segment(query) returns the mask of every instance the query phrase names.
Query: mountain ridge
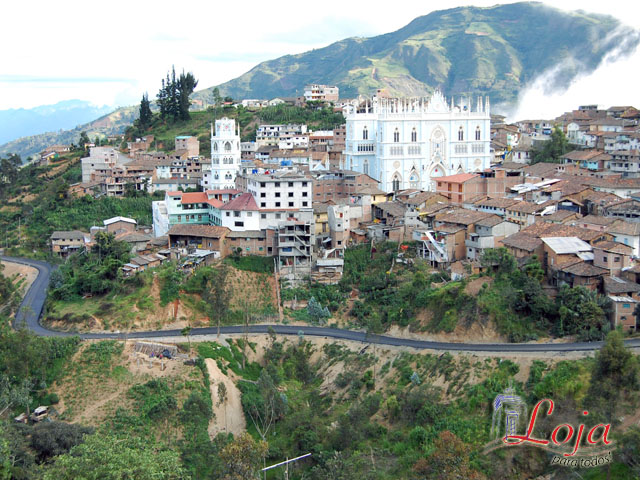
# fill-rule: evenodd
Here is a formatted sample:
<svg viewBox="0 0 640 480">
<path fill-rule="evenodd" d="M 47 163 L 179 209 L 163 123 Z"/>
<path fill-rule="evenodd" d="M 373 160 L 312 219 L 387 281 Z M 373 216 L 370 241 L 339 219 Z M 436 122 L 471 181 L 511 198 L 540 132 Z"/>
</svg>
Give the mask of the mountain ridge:
<svg viewBox="0 0 640 480">
<path fill-rule="evenodd" d="M 18 138 L 0 145 L 0 157 L 15 153 L 19 154 L 25 161 L 28 157 L 41 151 L 48 146 L 54 144 L 65 144 L 76 143 L 80 137 L 81 132 L 86 131 L 91 139 L 97 136 L 104 136 L 123 133 L 127 126 L 132 124 L 138 114 L 138 105 L 119 108 L 89 122 L 78 125 L 68 130 L 47 132 Z"/>
<path fill-rule="evenodd" d="M 113 111 L 114 107 L 105 105 L 95 105 L 87 101 L 73 99 L 58 102 L 54 104 L 42 105 L 31 108 L 16 108 L 0 110 L 0 144 L 18 138 L 56 130 L 67 129 L 89 122 L 98 117 Z"/>
<path fill-rule="evenodd" d="M 373 37 L 350 37 L 301 54 L 287 55 L 260 63 L 244 74 L 218 86 L 221 94 L 239 98 L 268 98 L 301 95 L 305 84 L 314 83 L 335 84 L 341 88 L 341 97 L 353 97 L 359 94 L 372 95 L 377 88 L 385 88 L 393 95 L 427 95 L 438 87 L 447 95 L 481 94 L 490 96 L 494 102 L 514 103 L 519 93 L 526 84 L 550 68 L 561 66 L 555 81 L 558 88 L 566 87 L 579 73 L 595 69 L 607 54 L 617 47 L 621 40 L 627 40 L 626 52 L 638 46 L 638 32 L 625 26 L 612 16 L 587 13 L 583 11 L 565 12 L 537 2 L 522 2 L 491 7 L 458 7 L 434 12 L 416 18 L 398 30 Z M 195 93 L 194 98 L 210 102 L 214 86 Z"/>
</svg>

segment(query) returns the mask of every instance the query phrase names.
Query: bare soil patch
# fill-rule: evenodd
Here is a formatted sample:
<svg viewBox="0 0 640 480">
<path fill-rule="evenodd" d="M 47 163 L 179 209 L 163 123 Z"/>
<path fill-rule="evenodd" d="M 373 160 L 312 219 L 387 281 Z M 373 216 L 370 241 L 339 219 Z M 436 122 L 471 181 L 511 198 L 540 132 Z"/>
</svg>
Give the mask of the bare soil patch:
<svg viewBox="0 0 640 480">
<path fill-rule="evenodd" d="M 23 279 L 21 286 L 24 292 L 26 292 L 38 275 L 38 270 L 35 268 L 17 263 L 2 261 L 4 268 L 2 272 L 4 276 L 9 278 L 16 276 L 14 282 L 17 282 Z"/>
<path fill-rule="evenodd" d="M 225 375 L 219 368 L 214 359 L 208 358 L 205 361 L 210 379 L 210 387 L 214 416 L 210 422 L 208 431 L 211 438 L 215 437 L 218 433 L 223 432 L 232 433 L 237 436 L 246 430 L 246 422 L 243 411 L 241 401 L 241 394 L 233 379 Z M 226 401 L 222 404 L 219 400 L 218 391 L 218 385 L 221 383 L 225 384 L 227 395 Z"/>
</svg>

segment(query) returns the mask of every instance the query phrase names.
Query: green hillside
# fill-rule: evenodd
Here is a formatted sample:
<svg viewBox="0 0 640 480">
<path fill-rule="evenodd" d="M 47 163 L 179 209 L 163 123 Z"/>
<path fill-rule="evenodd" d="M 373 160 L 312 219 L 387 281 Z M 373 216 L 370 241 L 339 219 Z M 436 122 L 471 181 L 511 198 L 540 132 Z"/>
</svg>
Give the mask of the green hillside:
<svg viewBox="0 0 640 480">
<path fill-rule="evenodd" d="M 387 88 L 392 94 L 423 95 L 438 87 L 447 95 L 470 94 L 488 94 L 494 102 L 514 102 L 522 86 L 547 69 L 560 64 L 556 86 L 567 85 L 579 72 L 593 70 L 608 52 L 619 45 L 621 38 L 635 34 L 631 28 L 624 28 L 612 35 L 621 24 L 612 17 L 581 12 L 567 13 L 536 2 L 527 2 L 485 8 L 463 7 L 434 12 L 416 19 L 397 31 L 370 38 L 347 38 L 323 48 L 296 55 L 289 55 L 261 63 L 245 74 L 219 86 L 221 94 L 239 98 L 268 98 L 301 95 L 306 83 L 321 83 L 339 86 L 343 97 L 371 94 L 378 88 Z M 212 87 L 196 93 L 195 97 L 208 102 L 212 97 Z M 635 49 L 637 39 L 629 46 Z"/>
</svg>

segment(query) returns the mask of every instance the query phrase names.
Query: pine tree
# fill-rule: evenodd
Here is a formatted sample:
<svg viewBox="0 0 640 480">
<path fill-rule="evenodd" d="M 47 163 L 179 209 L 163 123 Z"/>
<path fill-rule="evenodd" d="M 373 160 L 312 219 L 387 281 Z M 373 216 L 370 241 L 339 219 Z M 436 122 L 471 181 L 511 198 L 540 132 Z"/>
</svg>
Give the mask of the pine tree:
<svg viewBox="0 0 640 480">
<path fill-rule="evenodd" d="M 160 115 L 163 120 L 165 120 L 168 114 L 167 101 L 167 86 L 163 78 L 161 88 L 157 95 L 157 102 L 159 106 L 160 110 Z"/>
<path fill-rule="evenodd" d="M 152 119 L 152 113 L 150 107 L 150 103 L 148 99 L 148 93 L 144 93 L 140 104 L 139 115 L 139 129 L 143 131 L 150 127 Z"/>
<path fill-rule="evenodd" d="M 172 67 L 171 77 L 170 81 L 168 75 L 167 77 L 169 88 L 168 101 L 169 113 L 172 117 L 175 122 L 179 118 L 180 114 L 179 104 L 178 99 L 178 85 L 176 79 L 175 71 L 175 67 L 173 65 Z"/>
</svg>

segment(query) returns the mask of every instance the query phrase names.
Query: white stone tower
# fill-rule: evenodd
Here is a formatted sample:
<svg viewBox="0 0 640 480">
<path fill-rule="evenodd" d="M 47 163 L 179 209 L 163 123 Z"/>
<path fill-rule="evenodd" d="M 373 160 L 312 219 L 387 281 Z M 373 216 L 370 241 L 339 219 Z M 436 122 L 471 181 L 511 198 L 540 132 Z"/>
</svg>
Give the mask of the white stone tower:
<svg viewBox="0 0 640 480">
<path fill-rule="evenodd" d="M 213 189 L 226 189 L 235 188 L 235 179 L 241 163 L 240 138 L 239 134 L 236 130 L 236 124 L 234 119 L 229 119 L 224 117 L 215 121 L 215 136 L 212 125 L 211 138 L 211 165 L 210 180 L 208 188 Z"/>
</svg>

